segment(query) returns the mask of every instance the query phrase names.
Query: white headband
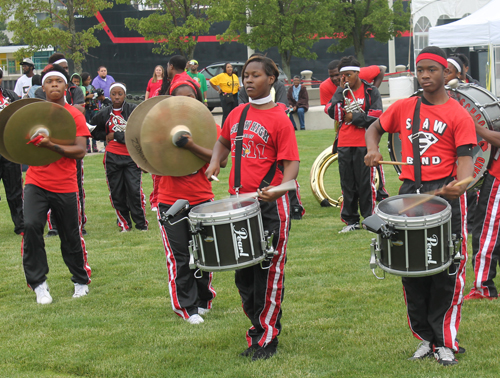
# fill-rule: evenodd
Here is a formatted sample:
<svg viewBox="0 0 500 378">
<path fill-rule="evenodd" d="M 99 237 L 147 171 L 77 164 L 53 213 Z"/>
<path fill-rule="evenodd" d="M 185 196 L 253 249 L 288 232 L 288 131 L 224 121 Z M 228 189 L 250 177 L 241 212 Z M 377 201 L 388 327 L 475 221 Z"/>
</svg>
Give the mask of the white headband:
<svg viewBox="0 0 500 378">
<path fill-rule="evenodd" d="M 342 67 L 339 72 L 350 71 L 355 71 L 359 72 L 360 71 L 360 67 L 356 66 L 344 66 L 346 67 Z"/>
<path fill-rule="evenodd" d="M 112 88 L 117 87 L 119 87 L 123 89 L 126 94 L 126 88 L 123 84 L 119 83 L 113 83 L 110 87 L 109 91 L 111 92 Z"/>
<path fill-rule="evenodd" d="M 43 85 L 46 79 L 50 76 L 57 76 L 62 78 L 66 84 L 68 83 L 67 79 L 64 74 L 61 73 L 57 71 L 48 71 L 44 76 L 42 80 L 42 85 Z"/>
<path fill-rule="evenodd" d="M 450 63 L 457 69 L 458 73 L 461 73 L 461 67 L 454 59 L 450 59 L 450 58 L 446 60 Z"/>
<path fill-rule="evenodd" d="M 62 62 L 68 63 L 66 59 L 62 58 L 64 59 L 60 59 L 54 62 L 53 64 L 57 64 L 64 63 Z"/>
</svg>

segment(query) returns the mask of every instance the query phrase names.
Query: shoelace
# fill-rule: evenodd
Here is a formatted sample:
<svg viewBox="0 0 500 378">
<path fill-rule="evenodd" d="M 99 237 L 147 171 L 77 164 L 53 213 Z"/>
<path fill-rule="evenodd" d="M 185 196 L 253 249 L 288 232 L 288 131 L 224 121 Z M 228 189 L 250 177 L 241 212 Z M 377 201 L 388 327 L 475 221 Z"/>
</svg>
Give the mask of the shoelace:
<svg viewBox="0 0 500 378">
<path fill-rule="evenodd" d="M 429 343 L 423 342 L 422 341 L 419 345 L 419 346 L 414 354 L 414 357 L 422 357 L 429 353 L 431 351 Z"/>
<path fill-rule="evenodd" d="M 453 361 L 454 359 L 454 355 L 451 349 L 444 347 L 439 347 L 435 349 L 438 355 L 440 360 L 449 361 Z"/>
</svg>

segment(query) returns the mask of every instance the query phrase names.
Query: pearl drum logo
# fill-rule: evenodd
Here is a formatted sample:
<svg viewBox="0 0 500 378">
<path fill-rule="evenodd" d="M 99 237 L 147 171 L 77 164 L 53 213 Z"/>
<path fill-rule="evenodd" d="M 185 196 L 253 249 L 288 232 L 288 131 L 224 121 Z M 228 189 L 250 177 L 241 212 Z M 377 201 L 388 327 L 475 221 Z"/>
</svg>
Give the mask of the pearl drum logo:
<svg viewBox="0 0 500 378">
<path fill-rule="evenodd" d="M 432 251 L 432 247 L 433 247 L 437 246 L 439 242 L 438 238 L 435 234 L 430 237 L 427 238 L 427 263 L 430 264 L 437 264 L 437 263 L 434 259 L 433 261 Z"/>
<path fill-rule="evenodd" d="M 234 228 L 234 225 L 233 228 L 233 236 L 236 242 L 237 250 L 239 253 L 239 257 L 249 257 L 248 253 L 244 252 L 243 244 L 243 240 L 246 240 L 248 237 L 248 233 L 246 229 L 242 227 L 239 231 Z"/>
</svg>

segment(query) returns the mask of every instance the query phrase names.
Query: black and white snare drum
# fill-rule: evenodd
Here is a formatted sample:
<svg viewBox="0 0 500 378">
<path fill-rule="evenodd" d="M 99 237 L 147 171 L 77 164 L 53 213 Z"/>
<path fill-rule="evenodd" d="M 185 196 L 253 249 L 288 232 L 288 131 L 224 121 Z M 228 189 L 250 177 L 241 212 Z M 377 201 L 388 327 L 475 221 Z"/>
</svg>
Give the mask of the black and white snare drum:
<svg viewBox="0 0 500 378">
<path fill-rule="evenodd" d="M 492 130 L 500 131 L 500 104 L 498 99 L 491 93 L 485 89 L 474 84 L 468 84 L 462 83 L 455 89 L 446 87 L 450 97 L 458 101 L 480 125 Z M 491 145 L 478 136 L 477 139 L 477 145 L 473 151 L 474 170 L 473 175 L 474 179 L 469 185 L 467 189 L 468 190 L 481 186 L 491 155 Z M 402 161 L 400 134 L 389 134 L 388 139 L 388 144 L 389 154 L 392 161 Z M 401 172 L 401 167 L 396 165 L 394 167 L 399 175 Z M 423 92 L 420 90 L 413 95 L 415 96 L 421 96 Z"/>
<path fill-rule="evenodd" d="M 453 261 L 454 244 L 451 228 L 451 206 L 444 199 L 424 194 L 410 194 L 391 197 L 379 203 L 374 214 L 380 218 L 383 230 L 377 235 L 377 239 L 372 239 L 372 262 L 386 272 L 394 275 L 410 277 L 429 276 L 440 272 L 448 268 Z M 432 197 L 427 202 L 419 204 L 426 197 Z M 398 213 L 416 204 L 417 205 L 401 214 Z"/>
<path fill-rule="evenodd" d="M 239 199 L 235 197 L 202 204 L 192 208 L 189 215 L 193 236 L 191 250 L 194 264 L 203 271 L 222 271 L 239 269 L 254 265 L 269 257 L 273 256 L 272 240 L 264 232 L 259 204 L 256 199 Z"/>
</svg>

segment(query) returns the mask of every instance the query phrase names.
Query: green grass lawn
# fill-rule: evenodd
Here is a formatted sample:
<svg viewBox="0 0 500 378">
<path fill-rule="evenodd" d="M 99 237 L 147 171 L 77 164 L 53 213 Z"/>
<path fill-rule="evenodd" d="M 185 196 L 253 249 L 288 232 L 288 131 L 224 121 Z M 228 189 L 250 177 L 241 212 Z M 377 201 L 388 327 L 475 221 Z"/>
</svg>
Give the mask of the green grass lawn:
<svg viewBox="0 0 500 378">
<path fill-rule="evenodd" d="M 242 311 L 232 272 L 214 273 L 214 284 L 217 294 L 212 310 L 201 325 L 190 325 L 172 312 L 168 290 L 164 251 L 155 216 L 149 209 L 150 232 L 119 233 L 114 212 L 110 205 L 102 162 L 102 153 L 85 157 L 85 182 L 88 223 L 86 240 L 92 274 L 92 283 L 88 297 L 72 299 L 73 288 L 68 270 L 61 259 L 58 237 L 45 239 L 50 269 L 48 281 L 54 301 L 51 305 L 38 305 L 33 292 L 26 287 L 21 260 L 21 237 L 15 235 L 3 189 L 0 189 L 0 259 L 3 271 L 0 283 L 0 377 L 386 377 L 499 377 L 500 363 L 497 353 L 500 341 L 499 302 L 467 302 L 463 308 L 459 339 L 468 352 L 458 357 L 460 364 L 445 369 L 433 360 L 416 362 L 406 361 L 418 345 L 408 328 L 400 278 L 389 275 L 382 281 L 375 279 L 369 268 L 371 234 L 366 231 L 338 234 L 343 225 L 337 208 L 320 208 L 309 187 L 309 171 L 317 155 L 333 141 L 333 131 L 298 131 L 297 136 L 302 161 L 299 176 L 302 197 L 307 213 L 301 221 L 293 221 L 289 239 L 282 324 L 283 328 L 277 355 L 270 360 L 254 362 L 238 356 L 246 347 L 245 332 L 250 324 Z M 216 199 L 227 198 L 228 168 L 220 174 L 221 182 L 213 184 Z M 391 195 L 396 194 L 399 183 L 393 167 L 386 167 L 387 187 Z M 143 175 L 144 192 L 149 196 L 152 186 L 150 175 Z M 471 288 L 473 273 L 469 258 L 466 291 Z M 329 182 L 334 181 L 336 162 L 329 170 Z M 385 143 L 380 147 L 385 158 L 389 159 Z"/>
</svg>

